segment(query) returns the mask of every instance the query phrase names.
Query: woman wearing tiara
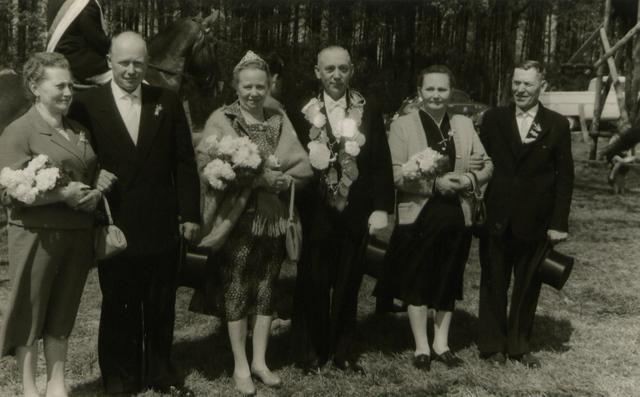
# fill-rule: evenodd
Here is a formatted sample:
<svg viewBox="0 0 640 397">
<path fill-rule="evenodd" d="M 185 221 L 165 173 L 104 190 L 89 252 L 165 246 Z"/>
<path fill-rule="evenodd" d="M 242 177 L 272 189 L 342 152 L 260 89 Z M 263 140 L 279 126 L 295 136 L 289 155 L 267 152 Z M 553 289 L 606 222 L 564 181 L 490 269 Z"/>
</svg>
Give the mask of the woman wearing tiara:
<svg viewBox="0 0 640 397">
<path fill-rule="evenodd" d="M 204 169 L 210 159 L 206 153 L 207 137 L 247 137 L 258 147 L 262 161 L 261 171 L 250 186 L 229 186 L 224 191 L 203 188 L 203 218 L 205 236 L 200 245 L 209 249 L 209 259 L 215 272 L 210 279 L 204 295 L 208 303 L 221 303 L 218 308 L 227 322 L 229 336 L 235 362 L 233 378 L 237 389 L 244 395 L 254 395 L 256 391 L 251 375 L 271 387 L 280 387 L 281 379 L 267 368 L 265 357 L 273 311 L 274 297 L 274 286 L 280 271 L 280 266 L 285 258 L 285 222 L 288 216 L 289 189 L 293 183 L 297 188 L 311 177 L 312 172 L 306 152 L 301 145 L 289 120 L 283 112 L 264 108 L 264 102 L 270 91 L 270 74 L 268 66 L 262 58 L 249 51 L 233 69 L 233 83 L 237 96 L 236 101 L 215 111 L 208 119 L 197 151 L 199 170 L 205 184 Z M 246 341 L 249 316 L 255 316 L 252 339 L 253 355 L 250 366 L 246 354 Z M 217 287 L 211 285 L 216 279 L 221 285 Z M 219 296 L 207 295 L 206 291 L 212 291 Z"/>
</svg>

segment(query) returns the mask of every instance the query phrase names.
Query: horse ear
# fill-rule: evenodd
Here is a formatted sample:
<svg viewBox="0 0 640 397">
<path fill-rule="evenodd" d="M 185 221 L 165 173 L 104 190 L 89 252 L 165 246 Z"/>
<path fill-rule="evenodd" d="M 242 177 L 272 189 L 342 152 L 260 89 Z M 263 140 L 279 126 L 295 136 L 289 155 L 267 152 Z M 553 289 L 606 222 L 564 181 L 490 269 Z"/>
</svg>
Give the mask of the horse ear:
<svg viewBox="0 0 640 397">
<path fill-rule="evenodd" d="M 204 19 L 203 24 L 206 26 L 210 26 L 218 19 L 220 12 L 219 10 L 212 9 L 211 13 Z"/>
</svg>

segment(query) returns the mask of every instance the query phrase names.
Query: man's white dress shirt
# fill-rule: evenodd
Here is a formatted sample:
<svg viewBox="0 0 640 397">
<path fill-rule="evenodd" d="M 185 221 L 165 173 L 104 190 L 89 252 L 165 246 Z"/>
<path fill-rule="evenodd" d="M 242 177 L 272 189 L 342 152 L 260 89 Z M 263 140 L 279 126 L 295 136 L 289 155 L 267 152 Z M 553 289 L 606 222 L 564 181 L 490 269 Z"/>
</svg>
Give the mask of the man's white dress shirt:
<svg viewBox="0 0 640 397">
<path fill-rule="evenodd" d="M 131 93 L 126 92 L 121 88 L 112 80 L 110 84 L 112 89 L 113 94 L 118 110 L 131 137 L 133 142 L 137 145 L 139 130 L 141 110 L 141 86 L 139 86 Z"/>
</svg>

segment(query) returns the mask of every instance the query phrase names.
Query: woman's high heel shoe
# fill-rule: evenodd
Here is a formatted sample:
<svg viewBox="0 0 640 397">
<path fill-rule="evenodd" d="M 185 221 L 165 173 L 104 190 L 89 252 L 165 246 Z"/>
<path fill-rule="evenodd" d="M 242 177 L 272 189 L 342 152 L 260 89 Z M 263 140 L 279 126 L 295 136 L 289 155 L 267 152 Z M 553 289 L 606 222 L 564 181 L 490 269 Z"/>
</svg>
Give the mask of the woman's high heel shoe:
<svg viewBox="0 0 640 397">
<path fill-rule="evenodd" d="M 234 374 L 233 379 L 235 383 L 235 388 L 244 396 L 255 396 L 257 392 L 252 380 L 252 376 L 244 377 L 239 377 Z"/>
</svg>

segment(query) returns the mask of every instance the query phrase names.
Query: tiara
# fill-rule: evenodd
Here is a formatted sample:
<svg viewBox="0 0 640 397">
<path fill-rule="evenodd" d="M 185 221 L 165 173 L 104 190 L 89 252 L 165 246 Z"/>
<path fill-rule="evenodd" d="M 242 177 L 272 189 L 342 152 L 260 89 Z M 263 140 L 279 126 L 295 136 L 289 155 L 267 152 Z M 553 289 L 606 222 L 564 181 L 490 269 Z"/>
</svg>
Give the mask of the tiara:
<svg viewBox="0 0 640 397">
<path fill-rule="evenodd" d="M 266 64 L 266 62 L 262 58 L 252 51 L 248 50 L 243 57 L 234 68 L 234 71 L 238 69 L 242 66 L 248 63 L 253 62 L 258 62 Z"/>
</svg>

